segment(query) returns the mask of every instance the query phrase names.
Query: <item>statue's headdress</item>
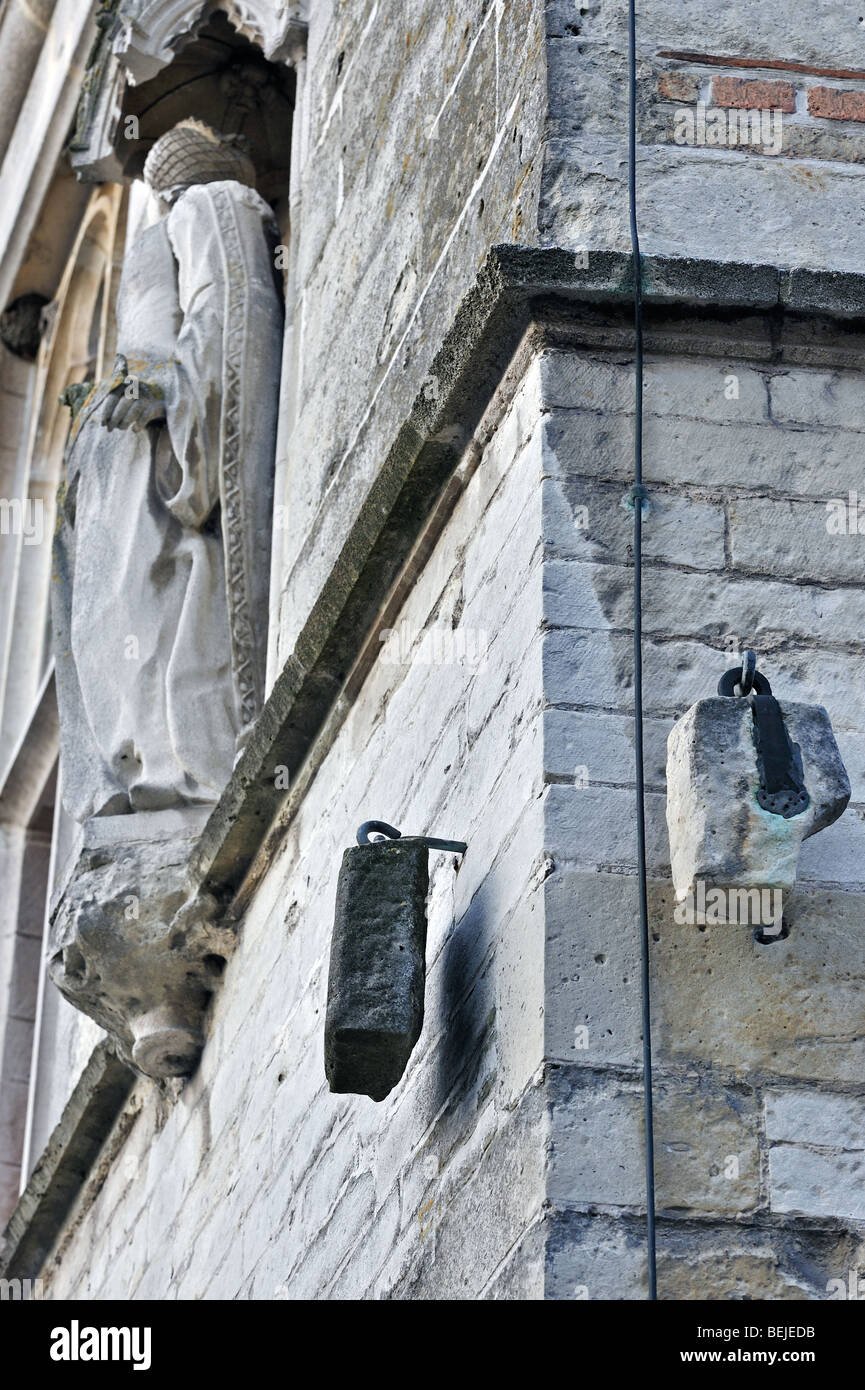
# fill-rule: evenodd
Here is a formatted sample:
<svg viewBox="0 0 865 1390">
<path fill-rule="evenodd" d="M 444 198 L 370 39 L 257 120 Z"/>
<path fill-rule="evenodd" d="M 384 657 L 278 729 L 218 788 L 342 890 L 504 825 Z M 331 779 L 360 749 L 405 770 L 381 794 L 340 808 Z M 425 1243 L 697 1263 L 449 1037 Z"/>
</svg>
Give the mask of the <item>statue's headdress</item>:
<svg viewBox="0 0 865 1390">
<path fill-rule="evenodd" d="M 256 178 L 254 166 L 247 152 L 247 142 L 242 135 L 226 135 L 214 130 L 203 122 L 190 118 L 180 122 L 158 139 L 148 154 L 143 171 L 146 182 L 163 198 L 171 202 L 184 187 L 224 180 L 234 180 L 254 188 Z"/>
</svg>

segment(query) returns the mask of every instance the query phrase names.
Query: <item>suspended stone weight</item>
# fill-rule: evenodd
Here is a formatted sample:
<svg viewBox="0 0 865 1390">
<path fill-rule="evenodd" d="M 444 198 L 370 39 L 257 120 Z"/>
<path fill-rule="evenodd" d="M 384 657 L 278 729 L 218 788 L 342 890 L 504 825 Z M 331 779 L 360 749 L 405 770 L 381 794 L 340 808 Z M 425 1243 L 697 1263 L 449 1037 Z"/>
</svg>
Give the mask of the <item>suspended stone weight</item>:
<svg viewBox="0 0 865 1390">
<path fill-rule="evenodd" d="M 425 982 L 426 904 L 429 882 L 427 842 L 420 837 L 378 841 L 351 847 L 344 852 L 338 883 L 330 962 L 325 1037 L 325 1069 L 331 1092 L 363 1094 L 381 1102 L 400 1080 L 423 1026 Z"/>
</svg>

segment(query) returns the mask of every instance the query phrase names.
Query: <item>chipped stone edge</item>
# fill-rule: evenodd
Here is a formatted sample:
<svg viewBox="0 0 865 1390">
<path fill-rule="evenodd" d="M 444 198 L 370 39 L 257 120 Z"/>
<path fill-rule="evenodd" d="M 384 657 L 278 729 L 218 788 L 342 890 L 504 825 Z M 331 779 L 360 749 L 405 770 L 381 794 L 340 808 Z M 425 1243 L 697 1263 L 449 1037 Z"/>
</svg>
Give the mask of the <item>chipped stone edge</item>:
<svg viewBox="0 0 865 1390">
<path fill-rule="evenodd" d="M 0 1276 L 7 1278 L 32 1278 L 37 1277 L 59 1234 L 137 1078 L 130 1068 L 119 1060 L 110 1041 L 105 1040 L 96 1045 L 6 1227 L 0 1251 Z"/>
</svg>

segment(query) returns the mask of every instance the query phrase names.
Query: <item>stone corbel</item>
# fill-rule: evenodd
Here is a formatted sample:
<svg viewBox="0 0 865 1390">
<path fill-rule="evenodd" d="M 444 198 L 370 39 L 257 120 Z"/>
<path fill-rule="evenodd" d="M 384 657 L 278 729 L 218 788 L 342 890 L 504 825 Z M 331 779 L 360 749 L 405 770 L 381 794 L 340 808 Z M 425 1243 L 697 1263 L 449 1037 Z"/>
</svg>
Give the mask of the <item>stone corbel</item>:
<svg viewBox="0 0 865 1390">
<path fill-rule="evenodd" d="M 193 1070 L 204 1042 L 203 1025 L 206 1008 L 234 945 L 235 933 L 212 894 L 197 891 L 188 878 L 188 862 L 211 808 L 94 818 L 74 830 L 76 834 L 61 866 L 50 909 L 49 975 L 67 1000 L 96 1020 L 113 1038 L 120 1058 L 144 1074 L 155 1077 L 184 1075 Z"/>
</svg>

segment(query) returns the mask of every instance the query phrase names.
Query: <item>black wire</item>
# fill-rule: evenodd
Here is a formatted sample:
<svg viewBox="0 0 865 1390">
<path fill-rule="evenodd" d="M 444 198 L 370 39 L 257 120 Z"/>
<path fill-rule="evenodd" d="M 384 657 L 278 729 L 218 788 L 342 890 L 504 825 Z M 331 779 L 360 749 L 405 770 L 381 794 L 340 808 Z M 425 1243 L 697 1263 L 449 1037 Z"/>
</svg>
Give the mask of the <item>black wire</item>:
<svg viewBox="0 0 865 1390">
<path fill-rule="evenodd" d="M 634 481 L 632 492 L 634 511 L 634 703 L 638 876 L 641 943 L 641 1006 L 645 1133 L 645 1161 L 649 1300 L 657 1299 L 651 1025 L 646 852 L 643 729 L 642 651 L 642 507 L 644 492 L 642 479 L 643 369 L 642 266 L 636 212 L 636 40 L 635 0 L 629 0 L 629 214 L 634 278 L 635 374 Z"/>
</svg>

